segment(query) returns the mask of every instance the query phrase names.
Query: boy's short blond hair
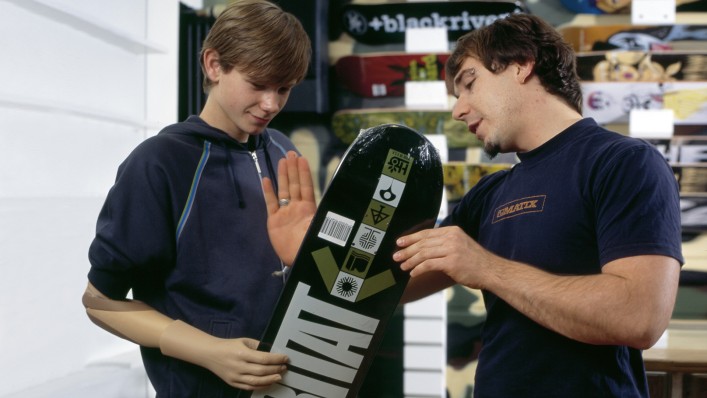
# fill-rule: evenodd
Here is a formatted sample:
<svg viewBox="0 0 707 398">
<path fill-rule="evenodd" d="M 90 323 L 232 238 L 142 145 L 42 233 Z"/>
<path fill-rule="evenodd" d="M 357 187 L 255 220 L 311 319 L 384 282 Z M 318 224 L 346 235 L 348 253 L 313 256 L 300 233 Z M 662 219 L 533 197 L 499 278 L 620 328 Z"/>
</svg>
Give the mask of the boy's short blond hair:
<svg viewBox="0 0 707 398">
<path fill-rule="evenodd" d="M 213 49 L 219 54 L 220 66 L 224 72 L 229 72 L 233 68 L 246 75 L 256 83 L 264 85 L 288 85 L 293 82 L 298 83 L 304 79 L 308 70 L 312 52 L 310 40 L 300 21 L 293 15 L 283 10 L 275 4 L 266 0 L 235 0 L 229 4 L 217 18 L 203 43 L 200 56 L 202 71 L 204 70 L 204 52 L 209 49 Z M 203 90 L 208 93 L 213 83 L 204 71 Z"/>
</svg>

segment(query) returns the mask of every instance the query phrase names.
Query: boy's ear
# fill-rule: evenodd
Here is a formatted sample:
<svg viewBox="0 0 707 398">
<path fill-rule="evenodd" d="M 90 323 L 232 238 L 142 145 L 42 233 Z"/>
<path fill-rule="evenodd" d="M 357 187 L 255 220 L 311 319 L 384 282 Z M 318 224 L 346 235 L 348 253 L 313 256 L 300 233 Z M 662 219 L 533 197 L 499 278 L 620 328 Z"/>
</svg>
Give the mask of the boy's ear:
<svg viewBox="0 0 707 398">
<path fill-rule="evenodd" d="M 513 66 L 516 70 L 516 76 L 517 80 L 521 83 L 525 83 L 532 74 L 534 67 L 534 62 L 529 61 L 522 64 L 514 64 Z"/>
<path fill-rule="evenodd" d="M 218 82 L 221 72 L 220 60 L 219 55 L 216 50 L 212 49 L 206 49 L 203 54 L 203 59 L 204 69 L 207 76 L 212 82 Z"/>
</svg>

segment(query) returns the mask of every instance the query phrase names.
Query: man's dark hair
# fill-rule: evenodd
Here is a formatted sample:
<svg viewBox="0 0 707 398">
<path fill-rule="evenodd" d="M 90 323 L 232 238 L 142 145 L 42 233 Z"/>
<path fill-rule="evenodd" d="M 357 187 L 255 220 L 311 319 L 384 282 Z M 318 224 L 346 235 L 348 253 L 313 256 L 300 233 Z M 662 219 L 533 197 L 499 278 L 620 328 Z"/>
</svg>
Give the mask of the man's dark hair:
<svg viewBox="0 0 707 398">
<path fill-rule="evenodd" d="M 478 59 L 487 69 L 494 73 L 500 73 L 512 62 L 521 64 L 534 62 L 533 72 L 539 79 L 546 91 L 561 98 L 578 112 L 582 112 L 582 94 L 576 70 L 576 60 L 574 51 L 557 30 L 538 16 L 518 13 L 496 21 L 490 25 L 470 32 L 459 38 L 453 51 L 445 66 L 446 82 L 449 92 L 453 92 L 453 81 L 465 59 L 471 57 Z"/>
</svg>

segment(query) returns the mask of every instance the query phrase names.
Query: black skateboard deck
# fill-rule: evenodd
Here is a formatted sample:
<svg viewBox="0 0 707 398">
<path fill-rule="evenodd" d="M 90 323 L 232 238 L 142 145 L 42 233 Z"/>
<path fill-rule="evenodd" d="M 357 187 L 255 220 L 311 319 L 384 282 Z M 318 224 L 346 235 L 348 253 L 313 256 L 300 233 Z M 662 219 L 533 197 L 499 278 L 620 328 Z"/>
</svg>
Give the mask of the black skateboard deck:
<svg viewBox="0 0 707 398">
<path fill-rule="evenodd" d="M 363 130 L 345 153 L 324 194 L 297 256 L 280 300 L 261 341 L 260 350 L 288 354 L 290 362 L 281 382 L 261 392 L 242 393 L 240 397 L 306 397 L 351 398 L 356 396 L 380 343 L 389 320 L 397 306 L 409 278 L 392 259 L 397 237 L 434 225 L 440 208 L 443 186 L 442 166 L 438 152 L 424 136 L 405 126 L 386 124 Z"/>
<path fill-rule="evenodd" d="M 525 4 L 519 1 L 428 1 L 423 2 L 363 3 L 349 3 L 341 7 L 340 13 L 343 30 L 357 41 L 361 43 L 377 45 L 384 44 L 400 44 L 405 43 L 405 32 L 408 27 L 431 28 L 438 27 L 447 29 L 449 41 L 454 41 L 465 33 L 490 24 L 513 13 L 527 12 Z"/>
</svg>

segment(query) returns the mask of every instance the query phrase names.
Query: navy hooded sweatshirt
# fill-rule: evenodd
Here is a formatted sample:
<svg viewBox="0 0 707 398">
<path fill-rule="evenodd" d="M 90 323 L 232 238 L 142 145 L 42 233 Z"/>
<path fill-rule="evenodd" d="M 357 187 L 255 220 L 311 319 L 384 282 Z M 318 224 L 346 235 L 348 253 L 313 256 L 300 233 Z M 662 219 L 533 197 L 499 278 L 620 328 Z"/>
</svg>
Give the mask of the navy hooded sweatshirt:
<svg viewBox="0 0 707 398">
<path fill-rule="evenodd" d="M 115 182 L 98 217 L 96 236 L 89 249 L 90 269 L 88 279 L 98 290 L 113 299 L 124 299 L 130 289 L 134 299 L 143 301 L 169 317 L 181 320 L 217 337 L 228 338 L 248 337 L 260 340 L 283 286 L 283 278 L 271 276 L 283 266 L 270 244 L 266 226 L 267 216 L 260 177 L 276 178 L 277 161 L 295 146 L 279 131 L 268 129 L 245 144 L 235 141 L 222 131 L 211 127 L 197 116 L 191 116 L 184 122 L 168 126 L 157 135 L 142 142 L 119 167 Z M 231 388 L 208 370 L 161 354 L 159 349 L 141 347 L 142 356 L 149 377 L 159 397 L 228 397 L 237 395 L 237 390 Z"/>
</svg>

